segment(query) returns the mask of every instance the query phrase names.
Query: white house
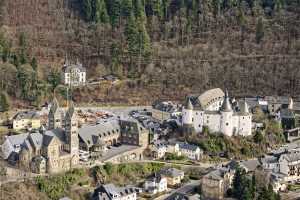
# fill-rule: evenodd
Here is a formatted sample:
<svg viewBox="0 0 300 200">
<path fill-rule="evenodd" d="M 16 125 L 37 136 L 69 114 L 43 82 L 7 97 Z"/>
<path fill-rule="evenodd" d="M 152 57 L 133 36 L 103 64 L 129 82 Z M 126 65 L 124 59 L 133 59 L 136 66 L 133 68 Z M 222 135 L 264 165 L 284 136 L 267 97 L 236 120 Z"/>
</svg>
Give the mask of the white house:
<svg viewBox="0 0 300 200">
<path fill-rule="evenodd" d="M 279 164 L 279 171 L 280 173 L 285 175 L 284 180 L 285 181 L 291 181 L 300 180 L 300 153 L 296 152 L 298 153 L 294 153 L 282 154 L 279 158 L 278 162 Z"/>
<path fill-rule="evenodd" d="M 155 158 L 159 159 L 164 157 L 167 151 L 167 144 L 163 143 L 155 142 L 157 143 L 154 143 L 151 147 L 152 154 L 153 158 Z"/>
<path fill-rule="evenodd" d="M 65 85 L 84 85 L 86 82 L 86 68 L 83 67 L 82 64 L 77 61 L 76 64 L 70 64 L 67 59 L 63 67 L 62 76 L 62 80 Z"/>
<path fill-rule="evenodd" d="M 144 184 L 144 188 L 147 193 L 154 194 L 163 192 L 167 190 L 167 178 L 159 174 L 155 174 L 155 175 L 147 179 Z"/>
<path fill-rule="evenodd" d="M 198 146 L 189 144 L 187 143 L 176 143 L 174 147 L 174 152 L 178 155 L 183 155 L 190 159 L 195 160 L 200 160 L 203 154 L 203 152 Z"/>
<path fill-rule="evenodd" d="M 141 191 L 137 188 L 133 187 L 116 187 L 115 185 L 111 184 L 107 184 L 105 185 L 101 185 L 100 187 L 96 188 L 93 194 L 91 199 L 94 200 L 136 200 L 137 198 L 137 193 Z"/>
<path fill-rule="evenodd" d="M 251 135 L 252 129 L 252 115 L 249 111 L 246 101 L 238 102 L 234 100 L 230 101 L 227 90 L 225 96 L 221 89 L 217 88 L 215 89 L 209 90 L 204 93 L 197 98 L 193 97 L 189 97 L 185 106 L 182 112 L 182 122 L 183 130 L 187 133 L 194 131 L 198 133 L 203 131 L 203 128 L 206 127 L 212 132 L 219 132 L 223 134 L 228 136 L 237 135 L 247 136 Z"/>
</svg>

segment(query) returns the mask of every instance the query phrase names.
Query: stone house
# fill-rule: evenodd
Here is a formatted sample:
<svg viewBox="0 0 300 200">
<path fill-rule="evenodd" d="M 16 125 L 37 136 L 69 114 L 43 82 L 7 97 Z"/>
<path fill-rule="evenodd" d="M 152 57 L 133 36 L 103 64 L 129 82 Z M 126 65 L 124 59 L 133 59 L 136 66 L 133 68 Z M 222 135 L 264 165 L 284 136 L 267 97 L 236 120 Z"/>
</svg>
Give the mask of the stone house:
<svg viewBox="0 0 300 200">
<path fill-rule="evenodd" d="M 201 189 L 203 197 L 207 199 L 224 199 L 224 196 L 229 188 L 231 188 L 232 183 L 234 175 L 234 171 L 228 168 L 220 168 L 209 173 L 204 176 L 203 177 L 201 181 Z"/>
</svg>

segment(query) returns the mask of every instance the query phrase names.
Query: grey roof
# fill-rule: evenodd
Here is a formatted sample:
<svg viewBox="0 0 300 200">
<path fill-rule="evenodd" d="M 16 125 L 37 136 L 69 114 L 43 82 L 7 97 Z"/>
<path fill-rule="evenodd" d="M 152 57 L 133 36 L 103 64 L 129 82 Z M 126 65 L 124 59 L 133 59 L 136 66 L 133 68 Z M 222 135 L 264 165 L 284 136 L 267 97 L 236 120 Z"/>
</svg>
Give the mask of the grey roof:
<svg viewBox="0 0 300 200">
<path fill-rule="evenodd" d="M 224 92 L 219 88 L 216 88 L 208 90 L 201 94 L 198 98 L 199 103 L 203 109 L 207 109 L 205 108 L 210 105 L 212 103 L 223 98 L 224 96 Z"/>
<path fill-rule="evenodd" d="M 169 177 L 176 177 L 184 175 L 184 172 L 181 170 L 174 168 L 170 168 L 163 170 L 159 173 Z"/>
<path fill-rule="evenodd" d="M 188 110 L 193 110 L 193 106 L 190 99 L 191 98 L 187 98 L 187 100 L 185 108 Z"/>
<path fill-rule="evenodd" d="M 14 120 L 29 119 L 37 119 L 41 116 L 37 113 L 39 112 L 33 111 L 24 111 L 17 113 L 13 118 Z"/>
<path fill-rule="evenodd" d="M 86 68 L 83 67 L 82 64 L 78 63 L 76 64 L 72 64 L 66 63 L 63 68 L 63 72 L 66 73 L 70 73 L 72 69 L 79 69 L 81 73 L 82 72 L 86 72 Z"/>
<path fill-rule="evenodd" d="M 280 156 L 280 160 L 284 159 L 288 161 L 289 162 L 291 162 L 300 161 L 300 153 L 292 153 L 288 154 L 284 154 Z"/>
<path fill-rule="evenodd" d="M 243 101 L 239 103 L 240 107 L 240 113 L 245 114 L 249 114 L 249 108 L 247 103 L 245 99 L 244 101 Z"/>
<path fill-rule="evenodd" d="M 291 119 L 295 118 L 295 115 L 293 110 L 289 109 L 281 109 L 280 112 L 280 117 L 283 118 L 291 118 Z"/>
<path fill-rule="evenodd" d="M 64 130 L 60 128 L 56 128 L 58 129 L 48 130 L 46 131 L 43 136 L 43 144 L 44 146 L 48 146 L 52 141 L 55 137 L 56 138 L 61 142 L 64 143 L 65 141 L 65 139 Z"/>
<path fill-rule="evenodd" d="M 186 143 L 177 143 L 179 144 L 179 148 L 184 149 L 190 150 L 193 151 L 197 150 L 197 148 L 200 148 L 198 146 Z"/>
<path fill-rule="evenodd" d="M 240 162 L 240 166 L 242 166 L 248 170 L 249 171 L 254 171 L 260 164 L 258 160 L 259 159 L 252 159 L 250 160 L 242 161 Z"/>
<path fill-rule="evenodd" d="M 88 125 L 82 126 L 79 130 L 79 136 L 90 148 L 93 144 L 94 145 L 97 140 L 95 140 L 95 136 L 99 136 L 100 138 L 110 134 L 117 134 L 121 131 L 120 129 L 120 125 L 118 121 L 119 120 L 110 120 L 94 125 Z M 94 140 L 93 138 L 94 135 Z"/>
<path fill-rule="evenodd" d="M 27 137 L 28 137 L 29 133 L 24 133 L 22 134 L 7 136 L 7 138 L 10 142 L 12 145 L 19 145 L 23 144 L 23 143 Z"/>
<path fill-rule="evenodd" d="M 265 100 L 269 103 L 274 104 L 289 104 L 289 97 L 287 96 L 265 96 Z"/>
<path fill-rule="evenodd" d="M 75 109 L 73 101 L 70 101 L 68 110 L 66 114 L 66 118 L 67 116 L 70 120 L 72 118 L 75 113 Z"/>
<path fill-rule="evenodd" d="M 27 138 L 36 149 L 41 149 L 43 140 L 43 135 L 40 133 L 32 133 L 27 137 L 29 138 Z"/>
<path fill-rule="evenodd" d="M 185 194 L 177 192 L 176 192 L 172 194 L 166 198 L 164 199 L 167 200 L 189 200 L 188 196 Z"/>
<path fill-rule="evenodd" d="M 221 111 L 226 112 L 231 112 L 232 111 L 232 107 L 229 100 L 228 92 L 226 89 L 226 91 L 223 103 L 221 107 Z"/>
<path fill-rule="evenodd" d="M 96 194 L 98 191 L 99 196 L 103 196 L 104 193 L 104 196 L 108 197 L 108 199 L 112 199 L 114 195 L 123 196 L 134 193 L 136 193 L 136 188 L 132 187 L 117 187 L 113 184 L 105 184 L 107 185 L 103 185 L 96 189 Z M 99 199 L 101 199 L 100 197 Z"/>
<path fill-rule="evenodd" d="M 57 100 L 54 96 L 54 98 L 51 104 L 50 111 L 49 112 L 53 114 L 57 112 L 56 111 L 59 109 L 59 105 Z"/>
<path fill-rule="evenodd" d="M 229 171 L 229 169 L 225 168 L 221 168 L 210 172 L 203 177 L 214 180 L 223 180 L 225 173 Z"/>
<path fill-rule="evenodd" d="M 272 163 L 277 163 L 278 162 L 278 158 L 276 156 L 266 155 L 260 158 L 260 162 L 263 164 Z"/>
</svg>

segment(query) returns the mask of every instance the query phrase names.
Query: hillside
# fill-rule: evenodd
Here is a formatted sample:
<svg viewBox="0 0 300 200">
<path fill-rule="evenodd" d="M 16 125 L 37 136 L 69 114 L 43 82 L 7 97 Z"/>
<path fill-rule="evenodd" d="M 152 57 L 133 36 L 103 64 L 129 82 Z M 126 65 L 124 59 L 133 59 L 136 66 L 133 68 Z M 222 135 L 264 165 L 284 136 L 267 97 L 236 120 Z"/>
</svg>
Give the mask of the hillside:
<svg viewBox="0 0 300 200">
<path fill-rule="evenodd" d="M 76 90 L 76 100 L 87 102 L 96 101 L 103 102 L 107 101 L 128 104 L 141 104 L 148 103 L 158 98 L 167 98 L 175 100 L 182 100 L 187 93 L 198 93 L 213 87 L 227 88 L 235 95 L 255 95 L 284 94 L 299 95 L 300 87 L 300 8 L 299 1 L 293 0 L 281 1 L 269 0 L 243 1 L 188 0 L 184 1 L 176 0 L 162 1 L 146 0 L 145 4 L 138 0 L 106 0 L 99 0 L 95 1 L 87 0 L 1 0 L 1 31 L 7 40 L 11 42 L 12 51 L 19 52 L 23 50 L 19 41 L 22 35 L 26 40 L 26 51 L 29 57 L 36 57 L 39 65 L 38 75 L 41 80 L 46 79 L 50 70 L 61 66 L 66 54 L 75 61 L 78 57 L 88 69 L 88 77 L 92 78 L 103 74 L 112 73 L 129 80 L 116 87 L 104 87 Z M 21 98 L 12 92 L 8 92 L 10 96 Z M 91 4 L 89 9 L 87 2 Z"/>
</svg>

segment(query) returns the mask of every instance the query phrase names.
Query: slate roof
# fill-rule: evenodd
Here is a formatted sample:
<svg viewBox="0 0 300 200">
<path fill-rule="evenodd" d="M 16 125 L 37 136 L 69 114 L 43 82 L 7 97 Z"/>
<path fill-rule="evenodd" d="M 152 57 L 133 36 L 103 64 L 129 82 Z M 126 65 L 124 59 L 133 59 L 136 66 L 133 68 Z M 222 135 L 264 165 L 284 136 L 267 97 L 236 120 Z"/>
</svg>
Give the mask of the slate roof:
<svg viewBox="0 0 300 200">
<path fill-rule="evenodd" d="M 7 138 L 13 146 L 18 145 L 24 144 L 23 143 L 27 137 L 28 137 L 29 133 L 24 133 L 22 134 L 7 136 Z"/>
<path fill-rule="evenodd" d="M 260 162 L 263 164 L 270 163 L 277 163 L 278 162 L 278 158 L 274 156 L 266 155 L 260 158 Z"/>
<path fill-rule="evenodd" d="M 83 67 L 82 64 L 78 63 L 76 64 L 66 64 L 63 68 L 63 72 L 66 73 L 70 73 L 72 69 L 76 68 L 80 70 L 80 72 L 86 72 L 86 68 Z"/>
<path fill-rule="evenodd" d="M 295 114 L 294 114 L 293 110 L 289 109 L 281 109 L 280 112 L 280 117 L 282 118 L 286 118 L 284 119 L 288 118 L 292 119 L 295 118 Z"/>
<path fill-rule="evenodd" d="M 225 94 L 224 100 L 220 110 L 224 112 L 230 112 L 232 111 L 232 107 L 230 102 L 229 100 L 228 91 L 226 91 Z"/>
<path fill-rule="evenodd" d="M 180 143 L 177 144 L 179 144 L 179 148 L 181 149 L 185 149 L 193 151 L 196 151 L 198 149 L 196 148 L 200 148 L 198 146 L 186 143 L 182 143 L 184 142 Z"/>
<path fill-rule="evenodd" d="M 39 116 L 38 112 L 34 111 L 22 111 L 24 112 L 20 112 L 16 114 L 13 118 L 15 120 L 30 119 L 39 119 L 40 115 Z"/>
<path fill-rule="evenodd" d="M 223 167 L 218 169 L 217 169 L 213 171 L 212 171 L 204 176 L 206 178 L 214 180 L 223 180 L 224 176 L 226 173 L 230 172 L 230 169 L 228 168 Z"/>
<path fill-rule="evenodd" d="M 41 149 L 43 140 L 43 135 L 40 133 L 32 133 L 27 137 L 29 138 L 27 138 L 36 149 Z"/>
<path fill-rule="evenodd" d="M 65 141 L 65 139 L 64 130 L 60 128 L 56 128 L 58 129 L 48 130 L 46 131 L 43 136 L 43 144 L 44 146 L 48 146 L 52 141 L 55 137 L 56 138 L 61 142 L 64 143 Z"/>
<path fill-rule="evenodd" d="M 193 110 L 193 106 L 191 102 L 190 98 L 188 98 L 186 104 L 185 108 L 189 110 Z"/>
<path fill-rule="evenodd" d="M 280 156 L 280 160 L 284 159 L 288 161 L 289 162 L 291 162 L 300 161 L 300 153 L 292 153 L 288 154 L 284 154 Z"/>
<path fill-rule="evenodd" d="M 289 104 L 289 97 L 287 96 L 265 96 L 265 100 L 270 104 L 270 103 L 273 104 Z"/>
<path fill-rule="evenodd" d="M 252 159 L 250 160 L 241 161 L 240 163 L 240 166 L 242 166 L 248 170 L 249 172 L 250 170 L 250 172 L 255 170 L 260 164 L 258 160 L 259 159 Z"/>
<path fill-rule="evenodd" d="M 73 101 L 70 101 L 68 110 L 66 114 L 66 118 L 67 116 L 70 120 L 72 118 L 75 112 L 75 109 Z"/>
<path fill-rule="evenodd" d="M 107 185 L 102 185 L 98 188 L 95 191 L 93 195 L 94 198 L 93 199 L 101 200 L 105 198 L 106 199 L 113 199 L 114 194 L 115 195 L 120 196 L 125 196 L 129 194 L 132 194 L 137 192 L 137 188 L 131 187 L 117 187 L 113 184 L 105 184 Z"/>
<path fill-rule="evenodd" d="M 95 136 L 104 137 L 107 135 L 112 134 L 119 134 L 121 130 L 118 120 L 109 120 L 109 121 L 98 123 L 100 124 L 92 125 L 88 125 L 82 126 L 79 130 L 79 137 L 90 147 L 96 143 L 93 142 L 97 141 L 93 138 L 93 135 L 95 139 Z"/>
<path fill-rule="evenodd" d="M 184 175 L 184 172 L 181 170 L 179 170 L 175 168 L 170 168 L 163 170 L 159 173 L 169 177 L 176 177 Z"/>
</svg>

